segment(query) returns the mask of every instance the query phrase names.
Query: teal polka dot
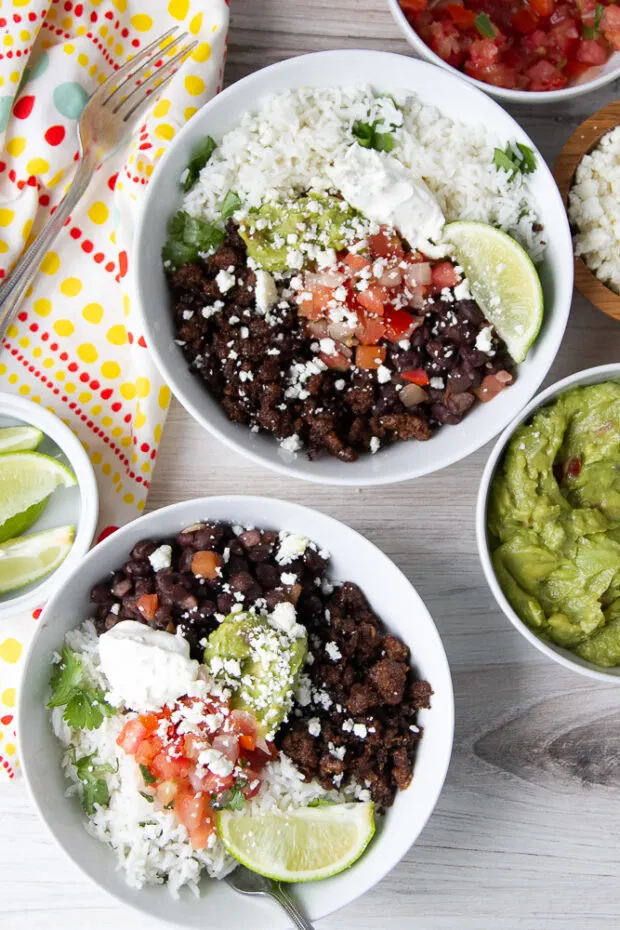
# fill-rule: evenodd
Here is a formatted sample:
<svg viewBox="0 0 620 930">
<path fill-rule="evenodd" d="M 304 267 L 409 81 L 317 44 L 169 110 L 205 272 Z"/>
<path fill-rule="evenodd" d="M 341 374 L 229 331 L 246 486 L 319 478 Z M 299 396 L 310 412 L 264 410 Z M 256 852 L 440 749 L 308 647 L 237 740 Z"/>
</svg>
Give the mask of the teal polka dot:
<svg viewBox="0 0 620 930">
<path fill-rule="evenodd" d="M 77 119 L 83 110 L 88 98 L 88 93 L 81 85 L 75 82 L 68 82 L 60 85 L 54 90 L 53 99 L 57 110 L 65 117 L 69 119 Z"/>
<path fill-rule="evenodd" d="M 13 98 L 8 96 L 0 97 L 0 132 L 4 131 L 7 125 L 12 104 Z"/>
<path fill-rule="evenodd" d="M 32 69 L 30 75 L 30 79 L 35 79 L 39 77 L 47 70 L 49 63 L 49 57 L 48 52 L 42 51 Z"/>
</svg>

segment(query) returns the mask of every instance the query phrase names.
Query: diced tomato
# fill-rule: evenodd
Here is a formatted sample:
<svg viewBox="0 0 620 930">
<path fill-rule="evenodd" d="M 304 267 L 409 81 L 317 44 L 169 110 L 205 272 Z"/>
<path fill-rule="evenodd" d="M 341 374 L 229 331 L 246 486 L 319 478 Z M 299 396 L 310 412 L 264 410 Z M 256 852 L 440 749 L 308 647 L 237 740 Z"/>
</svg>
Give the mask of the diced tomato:
<svg viewBox="0 0 620 930">
<path fill-rule="evenodd" d="M 247 782 L 241 789 L 244 796 L 248 800 L 256 796 L 260 789 L 261 781 L 259 773 L 249 768 L 244 770 L 244 776 Z"/>
<path fill-rule="evenodd" d="M 442 262 L 432 267 L 431 271 L 432 275 L 432 282 L 435 289 L 440 290 L 456 286 L 461 279 L 454 266 L 450 261 Z"/>
<path fill-rule="evenodd" d="M 462 63 L 465 57 L 466 51 L 463 47 L 461 41 L 461 35 L 452 21 L 448 20 L 442 20 L 432 24 L 430 28 L 430 45 L 433 51 L 441 58 L 453 67 L 459 67 Z"/>
<path fill-rule="evenodd" d="M 514 28 L 520 33 L 525 35 L 534 32 L 537 27 L 539 22 L 539 18 L 535 11 L 524 6 L 514 14 L 511 21 Z"/>
<path fill-rule="evenodd" d="M 378 284 L 369 284 L 367 289 L 359 292 L 357 295 L 357 301 L 363 308 L 371 313 L 382 316 L 384 312 L 385 306 L 389 301 L 389 295 L 386 289 Z"/>
<path fill-rule="evenodd" d="M 454 22 L 458 27 L 466 29 L 470 28 L 474 25 L 477 14 L 473 11 L 468 10 L 460 3 L 456 3 L 452 2 L 447 4 L 446 9 Z"/>
<path fill-rule="evenodd" d="M 415 324 L 413 316 L 404 310 L 398 310 L 391 308 L 387 308 L 383 318 L 385 329 L 385 335 L 390 341 L 397 342 L 409 336 Z"/>
<path fill-rule="evenodd" d="M 526 73 L 530 80 L 530 89 L 533 91 L 544 91 L 560 89 L 567 85 L 567 77 L 556 67 L 546 59 L 542 59 L 526 71 Z"/>
<path fill-rule="evenodd" d="M 186 776 L 189 774 L 191 767 L 190 762 L 186 757 L 173 758 L 165 751 L 160 751 L 153 759 L 150 765 L 155 776 L 163 780 Z"/>
<path fill-rule="evenodd" d="M 350 252 L 348 252 L 343 259 L 344 264 L 353 271 L 359 271 L 371 265 L 370 259 L 364 255 Z"/>
<path fill-rule="evenodd" d="M 158 727 L 160 722 L 160 718 L 156 713 L 140 714 L 139 719 L 146 731 L 147 735 L 152 734 Z"/>
<path fill-rule="evenodd" d="M 178 795 L 175 806 L 175 811 L 177 818 L 181 824 L 187 828 L 190 833 L 204 823 L 210 810 L 207 796 L 200 792 L 194 793 L 190 791 Z"/>
<path fill-rule="evenodd" d="M 404 11 L 410 13 L 419 13 L 425 10 L 427 5 L 428 0 L 401 0 L 400 4 Z"/>
<path fill-rule="evenodd" d="M 157 799 L 164 808 L 171 804 L 175 801 L 179 791 L 179 787 L 177 781 L 173 780 L 166 780 L 157 785 L 155 789 Z"/>
<path fill-rule="evenodd" d="M 317 284 L 314 287 L 312 291 L 312 299 L 314 311 L 322 315 L 326 313 L 329 304 L 334 298 L 334 289 L 326 286 Z"/>
<path fill-rule="evenodd" d="M 218 734 L 212 742 L 213 749 L 219 752 L 234 765 L 239 757 L 239 742 L 236 734 Z"/>
<path fill-rule="evenodd" d="M 216 831 L 216 825 L 214 819 L 211 818 L 206 820 L 198 827 L 191 831 L 190 838 L 193 849 L 198 850 L 206 847 L 212 834 Z"/>
<path fill-rule="evenodd" d="M 603 40 L 589 39 L 583 39 L 579 44 L 576 55 L 577 61 L 591 65 L 600 65 L 606 63 L 608 56 L 607 51 Z"/>
<path fill-rule="evenodd" d="M 378 234 L 368 237 L 368 241 L 370 252 L 372 258 L 393 258 L 400 261 L 404 255 L 404 251 L 401 239 L 394 233 L 383 228 Z"/>
<path fill-rule="evenodd" d="M 147 734 L 146 729 L 139 718 L 130 720 L 126 723 L 115 741 L 127 754 L 134 755 Z"/>
<path fill-rule="evenodd" d="M 609 5 L 604 10 L 601 17 L 600 28 L 608 41 L 615 50 L 620 50 L 620 8 L 616 5 Z"/>
<path fill-rule="evenodd" d="M 479 69 L 484 69 L 493 65 L 497 62 L 499 55 L 499 49 L 494 39 L 484 38 L 473 42 L 470 49 L 470 59 L 473 67 Z"/>
<path fill-rule="evenodd" d="M 144 594 L 138 598 L 136 605 L 140 613 L 149 621 L 154 619 L 159 605 L 158 594 Z"/>
<path fill-rule="evenodd" d="M 143 740 L 138 747 L 134 754 L 137 763 L 150 767 L 153 760 L 163 749 L 163 744 L 161 740 L 153 735 L 149 738 Z"/>
<path fill-rule="evenodd" d="M 406 380 L 414 384 L 421 386 L 428 385 L 430 380 L 425 370 L 421 369 L 413 369 L 401 373 L 401 376 Z"/>
<path fill-rule="evenodd" d="M 225 776 L 216 775 L 208 769 L 200 771 L 204 773 L 199 775 L 195 770 L 191 775 L 191 782 L 194 788 L 209 795 L 221 793 L 233 787 L 235 779 L 233 775 Z"/>
<path fill-rule="evenodd" d="M 574 478 L 579 476 L 582 470 L 582 461 L 580 457 L 573 457 L 566 463 L 566 473 L 567 477 Z"/>
<path fill-rule="evenodd" d="M 572 59 L 567 62 L 562 72 L 570 78 L 577 78 L 589 70 L 591 66 L 581 62 Z"/>
<path fill-rule="evenodd" d="M 547 17 L 551 16 L 555 9 L 556 5 L 556 0 L 529 0 L 530 7 L 541 17 Z"/>
<path fill-rule="evenodd" d="M 385 360 L 387 353 L 385 347 L 361 345 L 356 348 L 355 362 L 358 368 L 369 370 L 377 369 Z"/>
<path fill-rule="evenodd" d="M 321 352 L 319 356 L 326 366 L 331 369 L 341 371 L 347 371 L 351 366 L 351 359 L 341 352 L 336 352 L 332 354 L 328 354 Z"/>
<path fill-rule="evenodd" d="M 355 333 L 357 338 L 361 343 L 369 345 L 375 345 L 386 335 L 386 329 L 382 318 L 378 318 L 367 314 L 361 314 L 360 324 L 356 329 Z"/>
<path fill-rule="evenodd" d="M 248 734 L 242 734 L 239 738 L 239 745 L 242 750 L 254 751 L 256 746 L 255 736 Z"/>
</svg>

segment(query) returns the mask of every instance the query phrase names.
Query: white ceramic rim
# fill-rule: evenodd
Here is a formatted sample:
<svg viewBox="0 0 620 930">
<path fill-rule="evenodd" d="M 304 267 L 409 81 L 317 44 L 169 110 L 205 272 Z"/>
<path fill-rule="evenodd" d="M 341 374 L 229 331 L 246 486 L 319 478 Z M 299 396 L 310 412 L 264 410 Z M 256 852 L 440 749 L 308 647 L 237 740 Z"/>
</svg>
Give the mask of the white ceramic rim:
<svg viewBox="0 0 620 930">
<path fill-rule="evenodd" d="M 445 781 L 451 758 L 454 733 L 454 695 L 450 668 L 442 641 L 431 614 L 416 589 L 399 567 L 377 546 L 348 525 L 318 510 L 285 500 L 249 495 L 223 495 L 178 502 L 144 515 L 124 526 L 91 549 L 82 561 L 80 569 L 89 562 L 106 556 L 118 546 L 119 536 L 125 532 L 134 534 L 137 528 L 147 536 L 149 524 L 159 519 L 162 514 L 171 514 L 191 504 L 193 513 L 208 513 L 214 502 L 229 507 L 231 501 L 242 506 L 246 503 L 265 508 L 267 514 L 274 502 L 285 507 L 292 514 L 318 515 L 321 520 L 334 526 L 337 532 L 344 531 L 373 550 L 375 572 L 380 573 L 387 568 L 391 574 L 396 573 L 400 575 L 418 609 L 425 614 L 436 640 L 436 659 L 443 668 L 443 680 L 442 697 L 446 704 L 441 751 L 435 759 L 436 778 L 433 792 L 428 794 L 428 813 L 414 839 L 408 837 L 393 845 L 396 854 L 373 875 L 372 881 L 361 890 L 345 894 L 335 907 L 313 914 L 311 920 L 319 920 L 339 910 L 369 891 L 396 866 L 419 837 L 435 809 Z M 27 760 L 29 756 L 24 750 L 22 741 L 28 722 L 22 710 L 22 703 L 18 700 L 16 726 L 19 758 L 24 762 L 22 769 L 31 800 L 40 818 L 57 844 L 83 874 L 110 895 L 143 915 L 155 916 L 168 926 L 173 926 L 166 918 L 145 910 L 134 901 L 120 898 L 112 891 L 100 884 L 98 878 L 92 875 L 56 835 L 39 803 L 30 781 Z M 40 618 L 39 631 L 47 624 L 47 618 L 55 613 L 64 595 L 63 590 L 57 590 L 46 606 Z M 34 644 L 38 638 L 38 630 L 28 648 L 22 678 L 27 679 Z M 71 576 L 79 574 L 77 565 Z M 110 868 L 114 867 L 111 859 Z"/>
<path fill-rule="evenodd" d="M 427 45 L 408 21 L 397 0 L 388 0 L 392 15 L 404 38 L 418 54 L 428 61 L 456 74 L 465 81 L 498 99 L 508 102 L 526 104 L 541 104 L 565 101 L 595 91 L 620 77 L 620 58 L 617 66 L 611 71 L 597 76 L 586 82 L 558 90 L 542 92 L 514 90 L 491 85 L 473 78 L 446 62 Z"/>
<path fill-rule="evenodd" d="M 35 588 L 26 594 L 19 595 L 0 603 L 0 621 L 41 606 L 67 578 L 73 568 L 89 549 L 95 533 L 99 508 L 99 493 L 93 467 L 80 441 L 70 428 L 63 423 L 59 417 L 40 405 L 29 400 L 5 393 L 0 393 L 0 405 L 3 415 L 17 419 L 37 428 L 58 445 L 70 463 L 77 479 L 80 496 L 80 512 L 76 535 L 72 547 L 63 563 Z"/>
<path fill-rule="evenodd" d="M 544 655 L 575 672 L 597 680 L 620 685 L 620 667 L 614 672 L 604 670 L 561 647 L 548 644 L 538 637 L 518 616 L 506 598 L 494 572 L 489 549 L 486 522 L 487 504 L 490 486 L 497 466 L 514 431 L 539 408 L 543 406 L 568 389 L 577 385 L 596 383 L 614 378 L 620 378 L 620 363 L 612 363 L 579 371 L 551 385 L 534 398 L 503 432 L 492 450 L 481 477 L 476 506 L 476 533 L 479 556 L 487 582 L 500 608 L 519 632 Z"/>
<path fill-rule="evenodd" d="M 158 163 L 139 211 L 134 240 L 134 253 L 137 257 L 134 267 L 138 310 L 151 354 L 160 372 L 179 402 L 198 423 L 225 445 L 257 464 L 283 475 L 317 484 L 339 487 L 367 487 L 394 484 L 435 473 L 471 455 L 497 435 L 499 429 L 494 426 L 484 431 L 470 431 L 471 440 L 462 441 L 436 462 L 422 464 L 415 468 L 393 467 L 364 475 L 349 472 L 345 463 L 337 476 L 323 475 L 319 469 L 306 471 L 296 464 L 265 457 L 241 440 L 226 433 L 177 387 L 174 368 L 159 350 L 154 339 L 150 339 L 151 322 L 147 308 L 143 306 L 140 294 L 141 255 L 147 251 L 142 239 L 147 235 L 146 231 L 150 200 L 155 197 L 160 175 L 179 142 L 193 131 L 194 120 L 185 124 Z M 219 107 L 229 94 L 239 94 L 245 83 L 252 83 L 259 74 L 274 73 L 298 66 L 300 62 L 313 59 L 318 70 L 322 62 L 337 55 L 339 62 L 363 54 L 368 60 L 369 73 L 381 74 L 381 65 L 391 59 L 414 63 L 417 68 L 429 69 L 428 77 L 431 82 L 433 64 L 393 53 L 361 49 L 350 49 L 338 51 L 317 52 L 283 60 L 251 74 L 230 86 L 202 107 L 200 113 L 207 112 L 215 102 Z M 543 157 L 538 153 L 541 170 L 547 173 L 550 193 L 557 201 L 563 221 L 563 229 L 553 230 L 557 240 L 564 237 L 570 261 L 564 276 L 570 276 L 572 293 L 573 263 L 572 239 L 565 207 L 554 179 Z M 531 380 L 525 395 L 527 402 L 533 396 L 546 376 L 561 345 L 570 312 L 570 305 L 566 312 L 564 323 L 545 347 L 548 360 Z M 502 110 L 504 115 L 514 126 L 515 136 L 523 135 L 536 147 L 525 131 L 511 115 Z M 482 96 L 489 102 L 489 96 L 483 93 L 485 87 L 470 86 L 469 90 Z M 461 76 L 453 69 L 448 69 L 456 81 Z M 556 314 L 563 310 L 559 305 Z"/>
</svg>

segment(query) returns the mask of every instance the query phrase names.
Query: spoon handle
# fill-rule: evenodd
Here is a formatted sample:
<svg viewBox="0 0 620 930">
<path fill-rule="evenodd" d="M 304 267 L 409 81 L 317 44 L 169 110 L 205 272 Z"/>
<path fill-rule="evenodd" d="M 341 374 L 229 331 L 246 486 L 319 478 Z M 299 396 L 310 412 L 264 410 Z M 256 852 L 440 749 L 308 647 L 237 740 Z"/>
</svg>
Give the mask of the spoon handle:
<svg viewBox="0 0 620 930">
<path fill-rule="evenodd" d="M 304 918 L 297 906 L 286 891 L 282 887 L 278 882 L 273 882 L 273 889 L 270 893 L 280 904 L 292 919 L 298 930 L 314 930 L 313 925 Z"/>
</svg>

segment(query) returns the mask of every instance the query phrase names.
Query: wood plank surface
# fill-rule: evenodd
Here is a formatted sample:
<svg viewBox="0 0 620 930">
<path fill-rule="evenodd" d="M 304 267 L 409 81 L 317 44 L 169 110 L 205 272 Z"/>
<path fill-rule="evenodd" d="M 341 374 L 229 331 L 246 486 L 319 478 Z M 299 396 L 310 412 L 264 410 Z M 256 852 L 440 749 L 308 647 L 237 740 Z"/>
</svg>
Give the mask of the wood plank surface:
<svg viewBox="0 0 620 930">
<path fill-rule="evenodd" d="M 150 509 L 198 495 L 248 492 L 283 497 L 313 506 L 351 524 L 383 549 L 406 573 L 427 603 L 442 636 L 454 676 L 456 703 L 456 729 L 453 761 L 439 805 L 416 846 L 380 885 L 358 902 L 320 923 L 319 930 L 615 930 L 620 924 L 617 888 L 620 869 L 620 714 L 618 689 L 586 680 L 546 660 L 517 634 L 499 611 L 485 583 L 475 550 L 474 509 L 478 483 L 489 448 L 434 476 L 387 488 L 343 491 L 283 479 L 245 461 L 205 434 L 175 403 L 166 428 L 149 504 Z M 6 930 L 146 930 L 154 925 L 121 906 L 89 883 L 64 857 L 38 821 L 22 783 L 0 787 L 0 928 Z M 227 80 L 231 82 L 260 67 L 286 57 L 320 49 L 362 47 L 408 53 L 383 0 L 233 0 Z M 577 295 L 565 339 L 548 381 L 583 368 L 620 359 L 620 326 Z M 560 107 L 526 107 L 513 111 L 551 162 L 577 125 L 591 113 L 618 97 L 618 85 Z M 258 926 L 230 930 L 269 930 Z"/>
</svg>

